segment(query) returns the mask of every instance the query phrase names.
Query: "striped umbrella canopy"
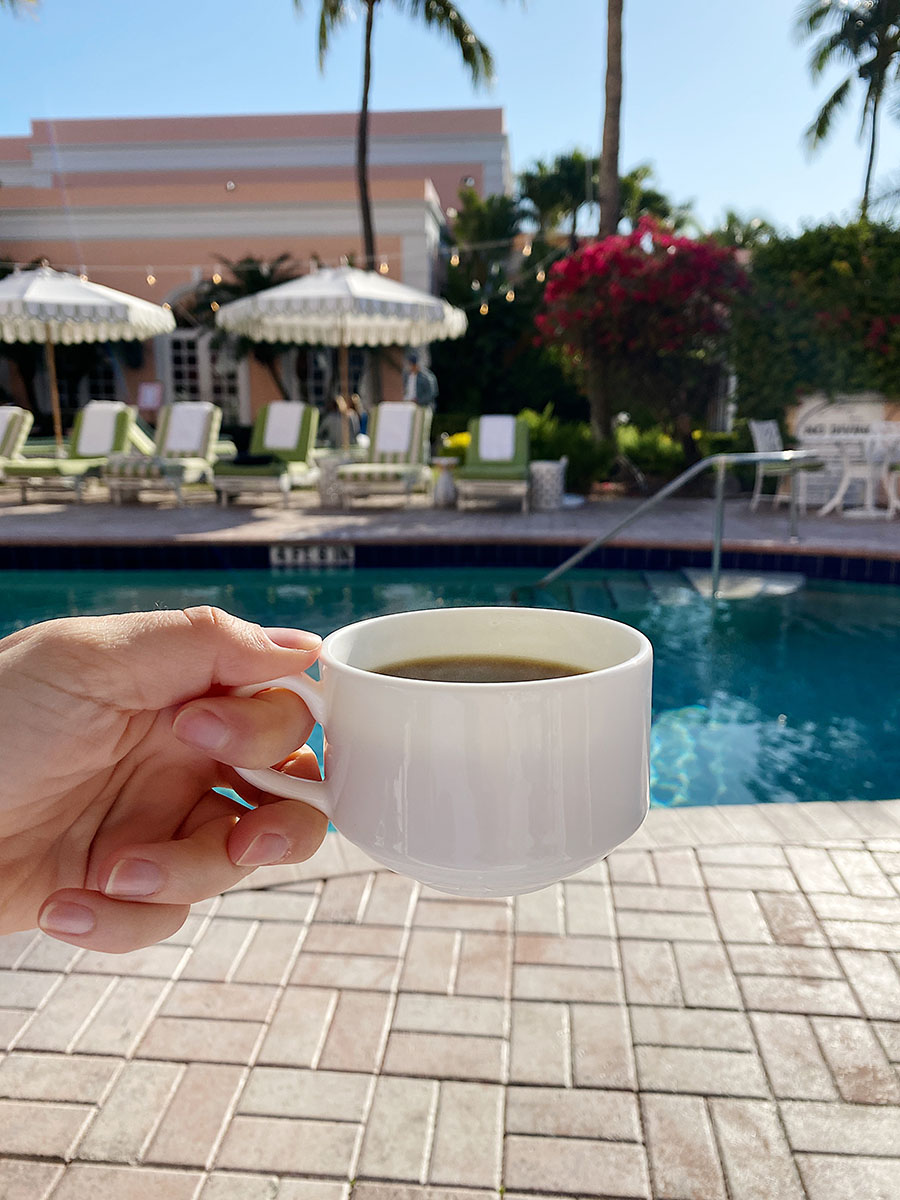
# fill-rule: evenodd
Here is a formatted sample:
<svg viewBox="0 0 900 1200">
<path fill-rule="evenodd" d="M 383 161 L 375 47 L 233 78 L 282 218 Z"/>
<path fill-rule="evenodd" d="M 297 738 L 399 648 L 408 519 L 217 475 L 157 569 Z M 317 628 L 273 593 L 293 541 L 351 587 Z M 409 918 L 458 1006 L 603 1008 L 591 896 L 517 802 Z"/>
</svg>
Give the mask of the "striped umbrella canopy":
<svg viewBox="0 0 900 1200">
<path fill-rule="evenodd" d="M 62 433 L 53 345 L 145 339 L 173 330 L 176 322 L 171 311 L 135 296 L 45 266 L 32 270 L 16 271 L 0 280 L 0 339 L 8 343 L 44 343 L 49 378 L 55 437 L 58 446 L 62 447 Z"/>
<path fill-rule="evenodd" d="M 433 341 L 462 337 L 468 324 L 465 313 L 437 297 L 388 278 L 376 272 L 343 266 L 323 269 L 223 305 L 216 314 L 216 323 L 224 330 L 256 341 L 338 346 L 419 345 Z"/>
</svg>

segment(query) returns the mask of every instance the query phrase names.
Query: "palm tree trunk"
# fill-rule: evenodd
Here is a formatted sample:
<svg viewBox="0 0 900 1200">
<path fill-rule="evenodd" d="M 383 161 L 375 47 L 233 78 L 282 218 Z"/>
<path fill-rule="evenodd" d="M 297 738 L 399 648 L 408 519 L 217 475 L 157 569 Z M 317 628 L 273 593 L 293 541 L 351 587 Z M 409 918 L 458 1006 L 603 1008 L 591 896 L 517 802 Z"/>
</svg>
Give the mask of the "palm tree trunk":
<svg viewBox="0 0 900 1200">
<path fill-rule="evenodd" d="M 608 0 L 607 57 L 605 87 L 605 103 L 599 181 L 599 192 L 600 214 L 599 237 L 606 237 L 615 234 L 618 227 L 620 210 L 619 155 L 621 102 L 622 96 L 622 26 L 623 0 Z"/>
<path fill-rule="evenodd" d="M 876 92 L 874 97 L 871 120 L 872 125 L 867 165 L 860 216 L 862 221 L 866 221 L 868 217 L 869 198 L 876 154 L 878 109 L 880 98 L 880 93 Z"/>
<path fill-rule="evenodd" d="M 375 266 L 375 234 L 372 216 L 368 174 L 368 112 L 371 77 L 371 50 L 375 5 L 379 0 L 366 0 L 366 17 L 364 51 L 364 72 L 362 97 L 357 130 L 357 180 L 363 236 L 366 269 L 373 270 Z"/>
</svg>

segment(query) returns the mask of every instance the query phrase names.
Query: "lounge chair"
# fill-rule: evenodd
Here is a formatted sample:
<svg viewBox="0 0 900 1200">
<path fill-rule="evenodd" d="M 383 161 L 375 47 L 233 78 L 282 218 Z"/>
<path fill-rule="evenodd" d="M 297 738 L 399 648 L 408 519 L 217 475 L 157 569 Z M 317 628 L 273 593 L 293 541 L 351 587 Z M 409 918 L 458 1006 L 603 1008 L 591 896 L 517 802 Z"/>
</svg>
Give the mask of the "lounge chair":
<svg viewBox="0 0 900 1200">
<path fill-rule="evenodd" d="M 247 460 L 219 461 L 214 465 L 214 488 L 223 505 L 241 493 L 279 492 L 287 506 L 292 488 L 316 486 L 319 475 L 318 469 L 312 464 L 310 456 L 315 443 L 319 414 L 314 406 L 297 402 L 279 401 L 268 404 L 258 415 L 253 428 Z"/>
<path fill-rule="evenodd" d="M 486 415 L 469 421 L 470 441 L 463 466 L 456 473 L 457 505 L 460 509 L 482 500 L 504 501 L 513 500 L 520 504 L 523 512 L 528 512 L 529 427 L 525 421 L 509 415 Z"/>
<path fill-rule="evenodd" d="M 13 406 L 2 406 L 0 410 L 0 482 L 6 479 L 5 467 L 10 463 L 21 459 L 22 449 L 33 422 L 33 414 L 28 410 Z"/>
<path fill-rule="evenodd" d="M 221 410 L 211 402 L 191 401 L 164 406 L 160 411 L 152 455 L 122 455 L 111 458 L 104 467 L 104 476 L 114 502 L 121 503 L 123 496 L 137 497 L 142 491 L 173 491 L 179 506 L 184 502 L 183 489 L 188 486 L 204 483 L 212 485 L 215 448 L 221 422 Z"/>
<path fill-rule="evenodd" d="M 134 419 L 133 414 L 124 403 L 109 401 L 91 401 L 76 414 L 65 457 L 29 457 L 8 464 L 5 469 L 6 479 L 15 479 L 20 485 L 22 502 L 27 501 L 29 489 L 62 486 L 74 489 L 77 501 L 81 501 L 86 480 L 98 477 L 112 454 L 123 453 L 128 447 Z"/>
<path fill-rule="evenodd" d="M 345 464 L 338 469 L 338 486 L 344 507 L 348 507 L 354 497 L 374 494 L 402 494 L 407 502 L 413 491 L 423 491 L 429 495 L 433 485 L 433 475 L 427 461 L 432 414 L 430 408 L 407 402 L 384 402 L 377 406 L 370 419 L 368 457 L 365 462 Z"/>
</svg>

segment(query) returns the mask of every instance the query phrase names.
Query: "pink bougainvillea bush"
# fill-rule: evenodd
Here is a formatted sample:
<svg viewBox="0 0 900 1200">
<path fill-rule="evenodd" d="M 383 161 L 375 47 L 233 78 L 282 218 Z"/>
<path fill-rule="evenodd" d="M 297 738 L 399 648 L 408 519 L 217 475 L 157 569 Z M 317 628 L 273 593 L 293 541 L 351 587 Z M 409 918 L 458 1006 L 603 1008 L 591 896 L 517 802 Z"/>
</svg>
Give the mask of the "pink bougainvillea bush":
<svg viewBox="0 0 900 1200">
<path fill-rule="evenodd" d="M 629 406 L 629 397 L 654 398 L 661 414 L 674 418 L 690 404 L 700 378 L 721 369 L 722 350 L 729 330 L 731 305 L 746 283 L 746 276 L 733 251 L 708 240 L 696 240 L 671 233 L 650 219 L 643 219 L 631 233 L 589 243 L 553 265 L 536 322 L 540 339 L 562 347 L 575 369 L 581 373 L 591 407 L 592 424 L 596 437 L 610 436 L 612 411 Z"/>
</svg>

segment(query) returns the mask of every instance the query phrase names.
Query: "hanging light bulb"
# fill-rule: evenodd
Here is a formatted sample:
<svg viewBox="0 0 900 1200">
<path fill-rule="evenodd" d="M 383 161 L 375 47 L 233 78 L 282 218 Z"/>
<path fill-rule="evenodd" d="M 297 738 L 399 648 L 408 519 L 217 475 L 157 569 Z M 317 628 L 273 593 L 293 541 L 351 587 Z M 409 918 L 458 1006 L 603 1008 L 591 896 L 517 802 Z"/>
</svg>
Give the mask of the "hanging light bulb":
<svg viewBox="0 0 900 1200">
<path fill-rule="evenodd" d="M 532 244 L 528 241 L 523 247 L 522 251 L 523 257 L 529 257 L 532 253 Z"/>
<path fill-rule="evenodd" d="M 82 271 L 79 275 L 80 281 L 84 282 L 88 282 L 88 276 L 86 272 Z"/>
<path fill-rule="evenodd" d="M 211 278 L 213 284 L 217 285 L 221 284 L 222 280 L 222 276 L 217 269 L 213 274 Z"/>
<path fill-rule="evenodd" d="M 476 291 L 480 289 L 481 285 L 480 281 L 474 278 L 471 283 L 471 290 Z"/>
<path fill-rule="evenodd" d="M 481 305 L 479 310 L 481 315 L 483 316 L 488 314 L 489 308 L 488 304 L 484 301 Z"/>
<path fill-rule="evenodd" d="M 509 302 L 514 301 L 515 297 L 515 292 L 513 288 L 509 288 L 505 294 L 505 299 Z"/>
<path fill-rule="evenodd" d="M 171 311 L 171 305 L 168 301 L 162 303 L 162 308 L 168 311 Z"/>
<path fill-rule="evenodd" d="M 460 258 L 459 253 L 455 251 L 451 254 L 450 261 L 450 265 L 453 267 L 458 267 L 460 262 Z"/>
<path fill-rule="evenodd" d="M 211 310 L 214 312 L 218 312 L 220 307 L 217 301 L 212 301 L 210 305 Z"/>
<path fill-rule="evenodd" d="M 389 273 L 389 265 L 386 259 L 383 259 L 380 264 L 379 268 L 379 272 L 384 275 Z"/>
<path fill-rule="evenodd" d="M 157 282 L 156 277 L 153 273 L 151 269 L 148 268 L 146 279 L 148 285 L 153 286 Z"/>
<path fill-rule="evenodd" d="M 540 283 L 544 282 L 546 278 L 546 272 L 542 267 L 536 274 L 536 280 Z"/>
</svg>

